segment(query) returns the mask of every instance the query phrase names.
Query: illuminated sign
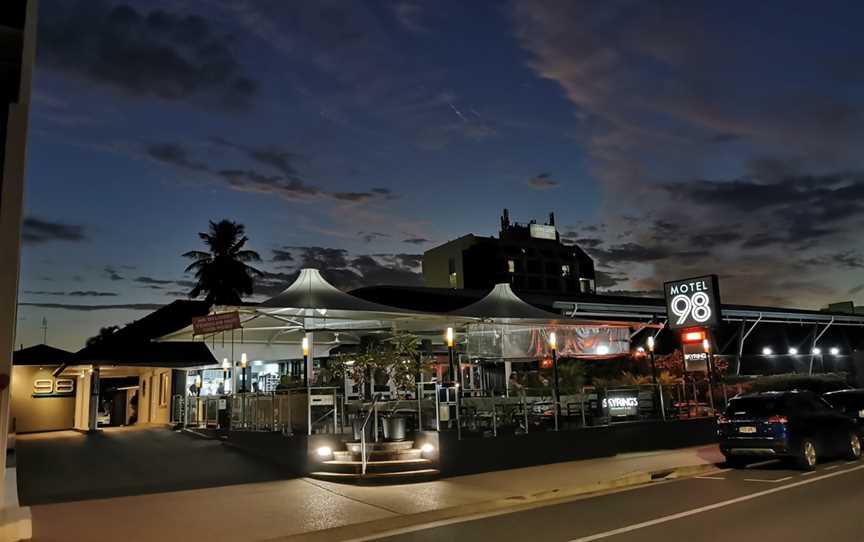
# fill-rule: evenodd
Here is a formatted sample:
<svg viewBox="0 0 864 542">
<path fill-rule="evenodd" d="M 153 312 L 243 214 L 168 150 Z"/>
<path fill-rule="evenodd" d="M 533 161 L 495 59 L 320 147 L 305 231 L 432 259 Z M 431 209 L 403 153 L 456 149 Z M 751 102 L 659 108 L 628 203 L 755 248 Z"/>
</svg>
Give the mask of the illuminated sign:
<svg viewBox="0 0 864 542">
<path fill-rule="evenodd" d="M 671 329 L 679 329 L 701 327 L 713 327 L 719 325 L 721 318 L 721 310 L 719 290 L 719 283 L 716 275 L 706 276 L 669 282 L 664 284 L 668 323 Z"/>
<path fill-rule="evenodd" d="M 638 390 L 615 390 L 608 392 L 607 396 L 603 398 L 601 403 L 604 410 L 608 410 L 609 416 L 618 417 L 638 415 L 638 409 L 639 403 L 638 394 Z"/>
<path fill-rule="evenodd" d="M 530 237 L 540 239 L 557 240 L 557 232 L 555 226 L 536 224 L 529 224 L 529 231 Z"/>
<path fill-rule="evenodd" d="M 688 372 L 707 372 L 708 362 L 708 355 L 705 351 L 703 345 L 700 343 L 686 343 L 682 345 L 685 369 Z"/>
<path fill-rule="evenodd" d="M 239 312 L 235 311 L 231 312 L 221 313 L 192 318 L 193 335 L 204 335 L 241 328 Z"/>
<path fill-rule="evenodd" d="M 38 378 L 33 381 L 33 390 L 31 395 L 35 398 L 44 397 L 69 397 L 74 395 L 75 391 L 75 380 L 70 378 Z"/>
</svg>

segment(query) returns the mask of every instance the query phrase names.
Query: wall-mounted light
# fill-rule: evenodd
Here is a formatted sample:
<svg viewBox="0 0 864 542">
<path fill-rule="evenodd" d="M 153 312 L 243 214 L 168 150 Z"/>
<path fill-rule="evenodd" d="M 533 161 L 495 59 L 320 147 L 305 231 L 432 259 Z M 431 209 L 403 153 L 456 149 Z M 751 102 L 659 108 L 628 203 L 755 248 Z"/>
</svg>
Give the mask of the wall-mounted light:
<svg viewBox="0 0 864 542">
<path fill-rule="evenodd" d="M 448 327 L 446 330 L 446 341 L 448 348 L 452 348 L 454 345 L 454 332 L 452 327 Z"/>
</svg>

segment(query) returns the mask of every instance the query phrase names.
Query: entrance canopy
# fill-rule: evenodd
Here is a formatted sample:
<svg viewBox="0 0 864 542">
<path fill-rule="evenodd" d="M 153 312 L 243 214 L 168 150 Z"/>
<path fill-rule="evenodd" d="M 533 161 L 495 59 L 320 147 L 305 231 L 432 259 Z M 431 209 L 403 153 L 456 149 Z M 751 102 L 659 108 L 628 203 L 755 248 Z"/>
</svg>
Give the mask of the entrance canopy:
<svg viewBox="0 0 864 542">
<path fill-rule="evenodd" d="M 560 315 L 544 311 L 525 302 L 515 294 L 508 283 L 502 283 L 496 285 L 490 293 L 478 301 L 460 309 L 450 312 L 454 315 L 502 322 L 534 320 L 546 322 L 560 319 Z"/>
</svg>

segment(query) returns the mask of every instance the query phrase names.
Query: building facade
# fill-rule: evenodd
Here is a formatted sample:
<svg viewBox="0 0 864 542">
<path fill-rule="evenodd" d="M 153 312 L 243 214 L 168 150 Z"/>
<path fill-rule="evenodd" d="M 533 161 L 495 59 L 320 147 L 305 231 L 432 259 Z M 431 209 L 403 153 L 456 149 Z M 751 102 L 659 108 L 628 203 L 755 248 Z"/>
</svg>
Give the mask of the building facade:
<svg viewBox="0 0 864 542">
<path fill-rule="evenodd" d="M 498 283 L 508 283 L 516 292 L 546 294 L 577 293 L 594 293 L 595 273 L 593 260 L 579 246 L 563 243 L 556 227 L 553 212 L 545 224 L 539 224 L 532 220 L 527 224 L 511 223 L 508 210 L 504 209 L 498 237 L 485 237 L 469 234 L 428 250 L 424 253 L 423 264 L 425 286 L 441 288 L 490 290 Z"/>
</svg>

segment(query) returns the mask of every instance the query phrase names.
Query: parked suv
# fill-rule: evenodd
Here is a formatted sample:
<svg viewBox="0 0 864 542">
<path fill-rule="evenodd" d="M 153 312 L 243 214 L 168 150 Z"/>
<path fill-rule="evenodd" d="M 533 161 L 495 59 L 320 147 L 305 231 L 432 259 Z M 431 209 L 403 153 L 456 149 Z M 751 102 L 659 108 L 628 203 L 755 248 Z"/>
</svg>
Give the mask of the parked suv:
<svg viewBox="0 0 864 542">
<path fill-rule="evenodd" d="M 756 456 L 786 458 L 793 459 L 801 469 L 813 470 L 819 458 L 842 456 L 855 460 L 861 456 L 861 442 L 857 428 L 852 419 L 834 408 L 818 395 L 808 391 L 785 391 L 781 392 L 765 392 L 743 395 L 732 399 L 724 413 L 718 419 L 718 434 L 721 450 L 730 466 L 741 466 L 745 459 Z"/>
<path fill-rule="evenodd" d="M 864 389 L 849 389 L 845 390 L 835 391 L 823 394 L 823 398 L 827 400 L 831 405 L 851 418 L 857 426 L 859 431 L 859 437 L 864 437 Z"/>
</svg>

